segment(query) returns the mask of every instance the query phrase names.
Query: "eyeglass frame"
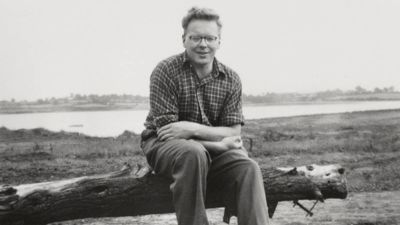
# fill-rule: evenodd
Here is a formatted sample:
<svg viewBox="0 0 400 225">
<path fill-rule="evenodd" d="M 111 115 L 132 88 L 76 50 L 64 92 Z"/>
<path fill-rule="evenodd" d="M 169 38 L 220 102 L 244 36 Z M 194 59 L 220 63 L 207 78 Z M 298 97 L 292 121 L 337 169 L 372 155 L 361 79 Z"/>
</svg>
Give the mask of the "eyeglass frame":
<svg viewBox="0 0 400 225">
<path fill-rule="evenodd" d="M 219 38 L 219 37 L 211 35 L 207 35 L 203 36 L 199 35 L 191 35 L 187 37 L 189 38 L 189 40 L 193 42 L 195 44 L 200 44 L 202 40 L 204 40 L 206 44 L 215 44 L 215 43 Z M 200 38 L 197 41 L 193 40 L 193 38 Z"/>
</svg>

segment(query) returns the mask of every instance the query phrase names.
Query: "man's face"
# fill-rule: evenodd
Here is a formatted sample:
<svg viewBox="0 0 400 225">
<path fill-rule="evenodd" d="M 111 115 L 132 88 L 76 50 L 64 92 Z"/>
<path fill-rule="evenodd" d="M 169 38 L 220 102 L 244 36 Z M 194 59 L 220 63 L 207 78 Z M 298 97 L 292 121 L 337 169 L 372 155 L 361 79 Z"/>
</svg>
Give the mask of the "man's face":
<svg viewBox="0 0 400 225">
<path fill-rule="evenodd" d="M 215 21 L 199 20 L 192 20 L 189 24 L 186 30 L 186 34 L 183 38 L 183 44 L 186 50 L 188 56 L 192 62 L 196 65 L 202 66 L 208 64 L 212 63 L 216 52 L 220 45 L 220 32 L 217 24 Z"/>
</svg>

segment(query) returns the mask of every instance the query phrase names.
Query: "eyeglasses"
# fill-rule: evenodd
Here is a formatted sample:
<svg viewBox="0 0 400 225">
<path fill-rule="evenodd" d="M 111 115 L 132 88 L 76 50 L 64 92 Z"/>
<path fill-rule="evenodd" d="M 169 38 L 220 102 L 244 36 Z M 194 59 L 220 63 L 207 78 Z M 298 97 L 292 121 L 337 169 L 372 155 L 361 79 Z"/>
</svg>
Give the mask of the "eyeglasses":
<svg viewBox="0 0 400 225">
<path fill-rule="evenodd" d="M 207 35 L 209 36 L 190 36 L 188 37 L 190 41 L 191 40 L 194 44 L 199 44 L 204 39 L 207 44 L 215 44 L 218 39 L 219 38 L 215 36 L 211 36 Z"/>
</svg>

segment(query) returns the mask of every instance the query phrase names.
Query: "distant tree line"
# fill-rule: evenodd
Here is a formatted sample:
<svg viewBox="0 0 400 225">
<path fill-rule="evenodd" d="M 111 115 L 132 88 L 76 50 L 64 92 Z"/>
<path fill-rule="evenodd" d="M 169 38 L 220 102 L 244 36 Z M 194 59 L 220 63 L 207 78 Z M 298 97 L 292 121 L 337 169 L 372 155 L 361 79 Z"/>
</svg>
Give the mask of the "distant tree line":
<svg viewBox="0 0 400 225">
<path fill-rule="evenodd" d="M 380 88 L 377 87 L 370 91 L 360 86 L 357 86 L 354 91 L 350 91 L 350 93 L 357 94 L 362 94 L 379 93 L 392 93 L 396 92 L 395 88 L 392 86 L 388 87 Z"/>
<path fill-rule="evenodd" d="M 263 103 L 286 102 L 302 102 L 324 100 L 329 100 L 340 97 L 350 97 L 356 95 L 381 94 L 382 93 L 398 93 L 393 86 L 380 88 L 377 87 L 372 90 L 368 90 L 360 86 L 356 86 L 353 90 L 345 91 L 338 89 L 312 93 L 268 93 L 257 95 L 251 95 L 243 94 L 243 103 Z M 43 105 L 48 104 L 52 105 L 69 104 L 75 105 L 92 104 L 112 105 L 117 104 L 123 104 L 146 103 L 149 101 L 149 97 L 145 96 L 124 94 L 120 95 L 116 94 L 101 95 L 93 94 L 86 95 L 78 94 L 70 94 L 70 97 L 57 98 L 53 97 L 49 98 L 39 99 L 35 101 L 25 101 L 27 100 L 17 101 L 14 99 L 0 101 L 0 106 L 37 105 Z"/>
<path fill-rule="evenodd" d="M 360 86 L 356 86 L 353 90 L 345 91 L 339 89 L 310 93 L 267 93 L 259 95 L 251 95 L 243 94 L 243 102 L 248 103 L 263 103 L 286 102 L 304 102 L 317 101 L 332 100 L 336 99 L 340 97 L 344 98 L 345 96 L 349 100 L 353 99 L 352 96 L 357 95 L 368 95 L 372 94 L 393 93 L 398 93 L 393 86 L 381 88 L 376 87 L 372 90 L 368 90 Z M 369 99 L 375 99 L 370 97 Z"/>
<path fill-rule="evenodd" d="M 88 95 L 72 94 L 70 96 L 70 100 L 79 103 L 88 103 L 101 104 L 105 104 L 126 103 L 141 103 L 146 102 L 148 101 L 148 97 L 137 95 L 129 95 L 127 94 L 117 95 L 118 94 L 100 95 L 92 94 Z"/>
</svg>

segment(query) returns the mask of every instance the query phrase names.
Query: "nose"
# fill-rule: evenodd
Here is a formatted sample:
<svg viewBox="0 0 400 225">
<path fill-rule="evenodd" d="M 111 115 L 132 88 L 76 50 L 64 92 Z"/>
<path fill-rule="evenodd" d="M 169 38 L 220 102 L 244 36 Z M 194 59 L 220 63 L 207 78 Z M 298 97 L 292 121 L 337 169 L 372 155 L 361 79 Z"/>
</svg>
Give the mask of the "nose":
<svg viewBox="0 0 400 225">
<path fill-rule="evenodd" d="M 344 174 L 345 170 L 344 168 L 339 168 L 338 170 L 339 174 Z"/>
<path fill-rule="evenodd" d="M 199 46 L 207 47 L 207 43 L 205 38 L 202 38 L 199 43 Z"/>
</svg>

